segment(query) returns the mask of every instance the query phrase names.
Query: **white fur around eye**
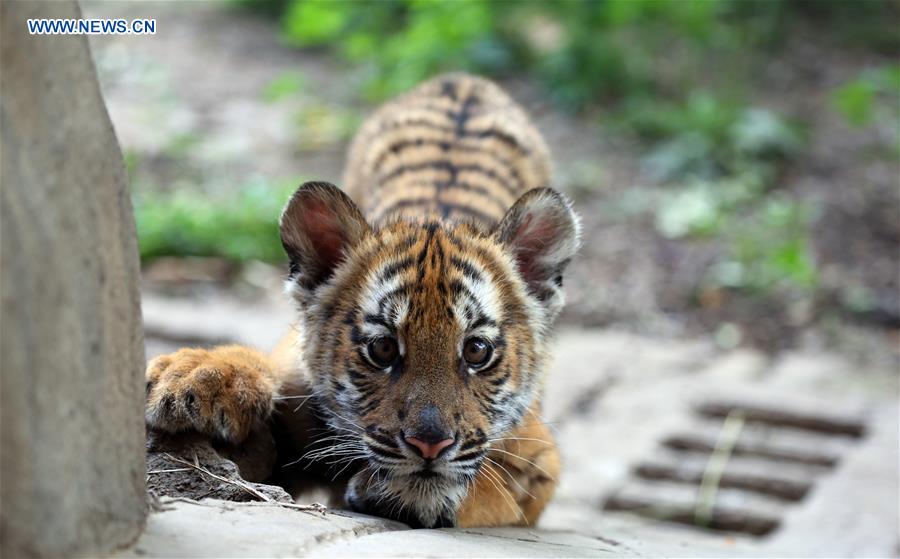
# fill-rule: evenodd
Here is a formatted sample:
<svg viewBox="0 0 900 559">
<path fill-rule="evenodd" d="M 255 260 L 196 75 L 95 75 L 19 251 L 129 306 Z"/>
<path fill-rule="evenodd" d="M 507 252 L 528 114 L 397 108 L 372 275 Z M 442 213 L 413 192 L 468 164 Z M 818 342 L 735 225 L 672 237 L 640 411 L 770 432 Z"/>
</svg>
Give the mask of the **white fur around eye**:
<svg viewBox="0 0 900 559">
<path fill-rule="evenodd" d="M 501 317 L 502 313 L 499 295 L 496 289 L 491 281 L 476 281 L 468 278 L 464 278 L 464 282 L 473 294 L 488 318 L 498 322 Z"/>
<path fill-rule="evenodd" d="M 480 315 L 467 317 L 466 310 L 467 306 L 480 309 L 481 315 L 495 323 L 501 322 L 503 318 L 503 309 L 498 291 L 491 280 L 481 281 L 464 275 L 459 279 L 471 295 L 471 297 L 465 292 L 459 294 L 454 300 L 453 309 L 458 323 L 463 331 L 468 331 L 470 337 L 474 334 L 470 331 L 472 327 L 481 317 Z M 489 338 L 499 336 L 499 330 L 495 329 L 487 332 L 481 337 Z M 483 278 L 491 278 L 487 271 L 478 267 Z"/>
<path fill-rule="evenodd" d="M 396 276 L 386 281 L 377 281 L 377 272 L 370 275 L 368 285 L 361 295 L 362 309 L 365 314 L 373 315 L 377 315 L 379 311 L 378 302 L 392 291 L 401 285 L 402 278 Z"/>
<path fill-rule="evenodd" d="M 472 338 L 474 337 L 483 338 L 491 342 L 491 343 L 500 336 L 500 330 L 498 326 L 490 325 L 483 325 L 471 331 L 467 334 L 466 339 Z"/>
<path fill-rule="evenodd" d="M 363 322 L 360 328 L 360 332 L 366 339 L 372 339 L 384 336 L 393 336 L 392 332 L 387 328 L 382 325 L 367 322 Z"/>
</svg>

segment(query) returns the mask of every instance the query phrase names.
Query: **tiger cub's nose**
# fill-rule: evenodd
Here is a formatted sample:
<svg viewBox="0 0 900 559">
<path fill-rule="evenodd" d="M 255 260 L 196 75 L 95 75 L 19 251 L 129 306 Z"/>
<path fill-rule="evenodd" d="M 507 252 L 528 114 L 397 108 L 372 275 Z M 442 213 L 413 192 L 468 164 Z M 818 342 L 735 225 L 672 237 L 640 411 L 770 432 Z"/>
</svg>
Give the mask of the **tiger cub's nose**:
<svg viewBox="0 0 900 559">
<path fill-rule="evenodd" d="M 404 440 L 413 447 L 426 459 L 436 459 L 444 449 L 452 445 L 455 441 L 450 431 L 443 422 L 439 410 L 435 404 L 431 403 L 423 408 L 416 417 L 417 421 L 414 428 L 408 435 L 404 434 Z"/>
<path fill-rule="evenodd" d="M 455 439 L 449 438 L 443 439 L 436 442 L 429 442 L 413 436 L 407 436 L 404 440 L 410 445 L 416 448 L 423 458 L 428 459 L 436 459 L 444 449 L 452 445 L 455 441 Z"/>
</svg>

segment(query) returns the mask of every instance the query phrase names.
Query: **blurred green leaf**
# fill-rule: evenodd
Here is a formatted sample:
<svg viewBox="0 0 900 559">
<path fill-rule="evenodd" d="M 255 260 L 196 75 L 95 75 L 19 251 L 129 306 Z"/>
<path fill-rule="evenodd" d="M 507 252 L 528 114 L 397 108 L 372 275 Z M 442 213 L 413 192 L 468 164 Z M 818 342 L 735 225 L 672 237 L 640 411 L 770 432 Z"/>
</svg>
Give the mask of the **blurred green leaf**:
<svg viewBox="0 0 900 559">
<path fill-rule="evenodd" d="M 781 156 L 789 155 L 797 150 L 800 144 L 800 139 L 797 133 L 786 122 L 771 111 L 757 108 L 753 108 L 743 111 L 729 129 L 730 140 L 739 154 L 763 157 L 772 155 Z"/>
<path fill-rule="evenodd" d="M 896 120 L 896 113 L 897 107 L 900 102 L 900 65 L 891 65 L 880 68 L 867 70 L 863 72 L 855 79 L 834 90 L 831 96 L 833 104 L 837 110 L 851 124 L 858 127 L 869 125 L 875 120 L 876 113 L 879 109 L 879 98 L 883 98 L 885 104 L 889 105 L 892 118 Z"/>
<path fill-rule="evenodd" d="M 284 260 L 278 229 L 278 220 L 281 208 L 294 190 L 294 185 L 284 184 L 255 183 L 247 185 L 235 194 L 217 199 L 202 191 L 182 189 L 167 194 L 145 191 L 133 195 L 140 253 L 143 260 L 169 255 L 186 256 L 217 256 L 239 261 L 259 260 L 275 262 Z"/>
<path fill-rule="evenodd" d="M 298 147 L 302 150 L 314 150 L 333 145 L 349 139 L 359 124 L 359 116 L 338 106 L 325 104 L 312 104 L 302 108 L 295 116 L 298 140 Z"/>
<path fill-rule="evenodd" d="M 876 91 L 873 85 L 868 80 L 856 80 L 841 87 L 834 93 L 833 102 L 840 113 L 852 124 L 856 126 L 864 126 L 872 122 L 875 95 Z"/>
<path fill-rule="evenodd" d="M 789 289 L 808 294 L 816 287 L 818 280 L 817 270 L 809 243 L 809 210 L 804 204 L 791 198 L 782 196 L 763 200 L 758 204 L 750 207 L 742 206 L 742 216 L 732 212 L 727 218 L 730 226 L 721 228 L 726 250 L 725 258 L 712 265 L 707 273 L 707 279 L 713 286 L 741 289 L 756 293 L 765 293 L 775 289 Z"/>
<path fill-rule="evenodd" d="M 664 198 L 656 214 L 656 227 L 661 234 L 669 238 L 679 238 L 688 235 L 701 235 L 713 232 L 719 220 L 719 204 L 708 185 L 702 184 L 691 188 L 675 192 Z"/>
<path fill-rule="evenodd" d="M 306 0 L 290 2 L 283 18 L 283 37 L 286 42 L 293 45 L 302 47 L 323 45 L 338 40 L 349 24 L 351 16 L 356 4 L 352 2 L 336 2 L 324 0 Z"/>
<path fill-rule="evenodd" d="M 276 102 L 295 95 L 301 91 L 304 85 L 304 81 L 302 75 L 296 72 L 286 72 L 278 76 L 268 83 L 263 93 L 263 99 L 268 102 Z"/>
</svg>

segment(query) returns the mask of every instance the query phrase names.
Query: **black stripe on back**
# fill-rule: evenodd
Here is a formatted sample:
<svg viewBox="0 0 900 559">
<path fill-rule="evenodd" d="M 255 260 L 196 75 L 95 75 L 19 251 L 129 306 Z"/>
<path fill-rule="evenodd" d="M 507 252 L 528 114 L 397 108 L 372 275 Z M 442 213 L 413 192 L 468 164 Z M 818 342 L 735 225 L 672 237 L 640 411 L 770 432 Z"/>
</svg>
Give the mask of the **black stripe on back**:
<svg viewBox="0 0 900 559">
<path fill-rule="evenodd" d="M 456 183 L 459 172 L 472 172 L 483 175 L 496 182 L 508 193 L 514 197 L 518 194 L 522 183 L 513 184 L 505 177 L 500 176 L 497 172 L 477 164 L 456 165 L 449 161 L 442 159 L 437 159 L 409 165 L 400 165 L 396 168 L 381 176 L 379 181 L 383 186 L 407 173 L 417 172 L 425 170 L 436 170 L 448 172 L 450 176 L 447 181 L 434 181 L 439 190 Z"/>
<path fill-rule="evenodd" d="M 465 130 L 457 137 L 482 139 L 489 138 L 495 139 L 526 155 L 530 155 L 530 150 L 521 144 L 514 136 L 505 132 L 491 128 L 486 129 L 469 129 Z M 457 130 L 425 119 L 414 118 L 416 119 L 402 119 L 394 121 L 388 124 L 381 129 L 383 131 L 398 129 L 407 126 L 418 126 L 451 134 L 457 134 Z"/>
</svg>

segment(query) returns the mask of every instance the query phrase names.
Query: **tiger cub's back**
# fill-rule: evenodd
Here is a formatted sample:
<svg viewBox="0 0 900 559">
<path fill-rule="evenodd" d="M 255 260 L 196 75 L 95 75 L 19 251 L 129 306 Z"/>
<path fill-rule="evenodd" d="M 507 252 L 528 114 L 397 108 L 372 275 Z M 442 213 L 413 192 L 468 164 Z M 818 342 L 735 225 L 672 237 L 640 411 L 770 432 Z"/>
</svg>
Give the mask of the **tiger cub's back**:
<svg viewBox="0 0 900 559">
<path fill-rule="evenodd" d="M 524 193 L 533 188 L 549 186 L 551 170 L 549 153 L 543 140 L 522 109 L 500 88 L 488 80 L 464 74 L 448 74 L 432 79 L 382 107 L 363 124 L 351 145 L 344 176 L 344 187 L 372 224 L 397 217 L 412 218 L 435 214 L 442 219 L 470 221 L 488 227 L 500 220 L 508 208 Z"/>
</svg>

